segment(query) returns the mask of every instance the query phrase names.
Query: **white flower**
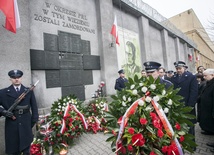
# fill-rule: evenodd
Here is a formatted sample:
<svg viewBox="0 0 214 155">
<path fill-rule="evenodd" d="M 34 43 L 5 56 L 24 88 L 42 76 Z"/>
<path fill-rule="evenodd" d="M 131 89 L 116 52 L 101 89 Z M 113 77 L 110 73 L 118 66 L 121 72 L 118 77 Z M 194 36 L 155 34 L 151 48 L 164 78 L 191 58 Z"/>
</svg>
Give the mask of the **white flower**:
<svg viewBox="0 0 214 155">
<path fill-rule="evenodd" d="M 147 111 L 152 111 L 153 109 L 154 108 L 150 105 L 149 105 L 144 109 Z"/>
<path fill-rule="evenodd" d="M 139 86 L 143 86 L 143 83 L 139 83 Z"/>
<path fill-rule="evenodd" d="M 62 109 L 58 109 L 59 113 L 61 110 Z"/>
<path fill-rule="evenodd" d="M 123 100 L 126 101 L 126 96 L 123 96 Z"/>
<path fill-rule="evenodd" d="M 61 105 L 59 105 L 58 108 L 61 108 Z"/>
<path fill-rule="evenodd" d="M 156 102 L 160 100 L 159 96 L 154 96 L 153 98 L 155 102 L 156 100 Z"/>
<path fill-rule="evenodd" d="M 65 102 L 66 102 L 66 98 L 62 100 L 64 101 Z"/>
<path fill-rule="evenodd" d="M 152 97 L 147 96 L 145 99 L 146 102 L 150 103 L 152 99 L 150 98 Z"/>
<path fill-rule="evenodd" d="M 156 89 L 156 85 L 155 84 L 151 84 L 150 87 L 153 91 L 154 90 Z"/>
<path fill-rule="evenodd" d="M 167 104 L 169 105 L 172 105 L 172 100 L 170 98 Z"/>
<path fill-rule="evenodd" d="M 164 108 L 164 113 L 168 113 L 169 111 L 169 109 L 168 108 Z"/>
<path fill-rule="evenodd" d="M 165 95 L 166 93 L 166 91 L 164 89 L 162 92 L 162 95 Z"/>
<path fill-rule="evenodd" d="M 132 92 L 133 95 L 137 95 L 137 93 L 138 93 L 136 89 L 135 88 Z"/>
<path fill-rule="evenodd" d="M 123 100 L 122 104 L 125 108 L 126 104 Z"/>
<path fill-rule="evenodd" d="M 131 100 L 130 96 L 128 99 L 129 103 Z"/>
<path fill-rule="evenodd" d="M 140 100 L 138 103 L 139 106 L 142 106 L 146 103 L 142 100 Z"/>
<path fill-rule="evenodd" d="M 146 93 L 148 89 L 147 87 L 142 87 L 141 91 L 142 89 L 142 92 Z"/>
<path fill-rule="evenodd" d="M 135 85 L 131 85 L 130 89 L 134 89 Z"/>
</svg>

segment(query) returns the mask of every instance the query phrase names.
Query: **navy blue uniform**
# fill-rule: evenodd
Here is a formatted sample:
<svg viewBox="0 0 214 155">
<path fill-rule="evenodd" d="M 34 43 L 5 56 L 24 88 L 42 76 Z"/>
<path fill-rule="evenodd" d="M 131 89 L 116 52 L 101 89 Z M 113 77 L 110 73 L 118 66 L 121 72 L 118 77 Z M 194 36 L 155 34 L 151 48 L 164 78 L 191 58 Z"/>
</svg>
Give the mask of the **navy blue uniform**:
<svg viewBox="0 0 214 155">
<path fill-rule="evenodd" d="M 167 89 L 172 85 L 173 85 L 170 81 L 160 78 L 160 83 L 165 84 L 165 88 Z"/>
<path fill-rule="evenodd" d="M 125 82 L 127 82 L 129 81 L 125 78 L 118 77 L 120 78 L 116 79 L 115 87 L 114 88 L 119 91 L 121 91 L 124 87 L 125 89 Z"/>
<path fill-rule="evenodd" d="M 31 129 L 32 124 L 30 123 L 38 121 L 38 110 L 35 97 L 33 91 L 30 91 L 25 97 L 19 104 L 19 106 L 25 107 L 29 107 L 30 109 L 29 110 L 25 110 L 23 114 L 18 114 L 17 112 L 13 112 L 16 119 L 14 120 L 11 119 L 6 117 L 5 124 L 5 133 L 6 153 L 8 154 L 12 154 L 16 152 L 20 152 L 30 146 L 31 143 L 33 139 L 32 127 Z M 23 93 L 27 88 L 22 85 L 21 86 L 20 91 L 18 94 L 16 91 L 13 86 L 14 85 L 12 85 L 7 88 L 0 90 L 0 113 L 4 110 L 8 110 L 21 93 Z M 31 108 L 31 113 L 30 111 Z"/>
</svg>

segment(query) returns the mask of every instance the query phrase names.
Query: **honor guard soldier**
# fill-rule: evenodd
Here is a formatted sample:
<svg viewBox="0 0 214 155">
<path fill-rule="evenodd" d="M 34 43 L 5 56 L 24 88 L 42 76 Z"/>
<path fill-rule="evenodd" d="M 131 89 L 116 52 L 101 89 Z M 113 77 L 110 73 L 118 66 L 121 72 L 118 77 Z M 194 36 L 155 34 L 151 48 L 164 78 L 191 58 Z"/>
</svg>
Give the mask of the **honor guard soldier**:
<svg viewBox="0 0 214 155">
<path fill-rule="evenodd" d="M 35 97 L 33 91 L 28 92 L 26 95 L 19 103 L 12 112 L 9 110 L 12 105 L 14 105 L 16 99 L 24 92 L 29 88 L 26 88 L 23 84 L 22 86 L 21 81 L 23 74 L 23 72 L 19 70 L 12 70 L 8 72 L 9 77 L 12 84 L 7 88 L 0 90 L 0 116 L 4 116 L 6 118 L 5 121 L 5 150 L 6 154 L 13 155 L 30 155 L 30 147 L 32 140 L 33 142 L 33 137 L 32 128 L 38 120 L 38 110 Z"/>
<path fill-rule="evenodd" d="M 159 79 L 158 78 L 160 79 L 160 83 L 164 83 L 165 84 L 165 88 L 169 88 L 172 84 L 170 81 L 160 78 L 159 67 L 160 69 L 161 64 L 157 62 L 151 61 L 147 61 L 149 62 L 145 62 L 144 64 L 147 76 L 151 76 L 155 79 Z"/>
<path fill-rule="evenodd" d="M 117 79 L 116 78 L 115 88 L 114 86 L 115 90 L 121 91 L 124 87 L 125 89 L 125 83 L 129 81 L 125 78 L 125 73 L 123 69 L 122 69 L 118 71 L 120 77 Z"/>
</svg>

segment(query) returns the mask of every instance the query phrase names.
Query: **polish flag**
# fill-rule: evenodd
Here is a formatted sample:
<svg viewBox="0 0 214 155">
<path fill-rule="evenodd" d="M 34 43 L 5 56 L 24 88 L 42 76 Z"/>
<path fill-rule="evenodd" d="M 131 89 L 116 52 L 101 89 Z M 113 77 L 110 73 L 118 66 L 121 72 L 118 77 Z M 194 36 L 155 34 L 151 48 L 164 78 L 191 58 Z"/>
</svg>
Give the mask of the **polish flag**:
<svg viewBox="0 0 214 155">
<path fill-rule="evenodd" d="M 189 61 L 192 61 L 192 54 L 188 54 L 188 57 Z"/>
<path fill-rule="evenodd" d="M 200 60 L 200 56 L 198 56 L 200 55 L 196 56 L 196 61 L 199 61 Z"/>
<path fill-rule="evenodd" d="M 114 23 L 111 30 L 111 34 L 115 37 L 116 41 L 116 44 L 120 45 L 119 44 L 118 33 L 117 20 L 116 16 L 115 14 Z"/>
<path fill-rule="evenodd" d="M 16 29 L 19 28 L 20 28 L 21 24 L 20 22 L 20 18 L 18 9 L 17 0 L 0 0 L 0 11 L 1 9 L 6 17 L 5 28 L 10 31 L 14 33 L 16 33 Z"/>
</svg>

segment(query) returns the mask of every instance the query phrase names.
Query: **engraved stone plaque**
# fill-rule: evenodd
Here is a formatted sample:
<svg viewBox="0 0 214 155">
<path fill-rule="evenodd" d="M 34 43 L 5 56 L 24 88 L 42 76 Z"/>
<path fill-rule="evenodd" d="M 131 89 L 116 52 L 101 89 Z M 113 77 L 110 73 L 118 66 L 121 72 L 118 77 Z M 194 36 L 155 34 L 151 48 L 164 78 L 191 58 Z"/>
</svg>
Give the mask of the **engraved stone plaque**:
<svg viewBox="0 0 214 155">
<path fill-rule="evenodd" d="M 60 87 L 61 86 L 60 83 L 60 74 L 59 70 L 47 70 L 45 71 L 46 79 L 46 87 L 49 88 Z"/>
<path fill-rule="evenodd" d="M 65 53 L 63 58 L 61 59 L 60 60 L 60 68 L 63 69 L 73 69 L 82 70 L 83 68 L 83 66 L 82 55 L 78 54 L 69 53 Z"/>
<path fill-rule="evenodd" d="M 58 35 L 59 33 L 59 51 L 67 52 L 70 51 L 71 53 L 70 40 L 70 34 L 65 32 L 59 31 Z"/>
<path fill-rule="evenodd" d="M 53 51 L 58 51 L 58 36 L 56 35 L 45 33 L 44 34 L 44 50 Z"/>
<path fill-rule="evenodd" d="M 59 56 L 58 52 L 45 51 L 44 54 L 45 52 L 45 69 L 59 69 Z"/>
<path fill-rule="evenodd" d="M 91 55 L 90 41 L 85 40 L 81 40 L 81 53 L 85 55 Z"/>
<path fill-rule="evenodd" d="M 70 43 L 71 49 L 73 53 L 80 53 L 81 49 L 81 39 L 80 35 L 74 34 L 70 34 L 71 38 L 70 39 Z"/>
<path fill-rule="evenodd" d="M 85 55 L 83 55 L 83 69 L 86 70 L 88 69 L 93 70 L 100 70 L 101 69 L 100 64 L 100 56 Z"/>
<path fill-rule="evenodd" d="M 82 79 L 82 70 L 60 70 L 60 74 L 61 86 L 70 86 L 81 85 L 83 84 Z"/>
<path fill-rule="evenodd" d="M 82 75 L 83 83 L 84 85 L 88 85 L 93 84 L 93 77 L 92 70 L 83 70 L 83 77 Z"/>
<path fill-rule="evenodd" d="M 32 71 L 33 70 L 45 69 L 45 62 L 44 51 L 39 50 L 35 50 L 31 49 L 30 52 L 31 67 Z"/>
<path fill-rule="evenodd" d="M 64 97 L 72 94 L 73 95 L 74 95 L 79 99 L 82 101 L 86 100 L 85 99 L 85 89 L 83 85 L 79 85 L 79 86 L 66 87 L 62 87 L 62 96 Z"/>
</svg>

